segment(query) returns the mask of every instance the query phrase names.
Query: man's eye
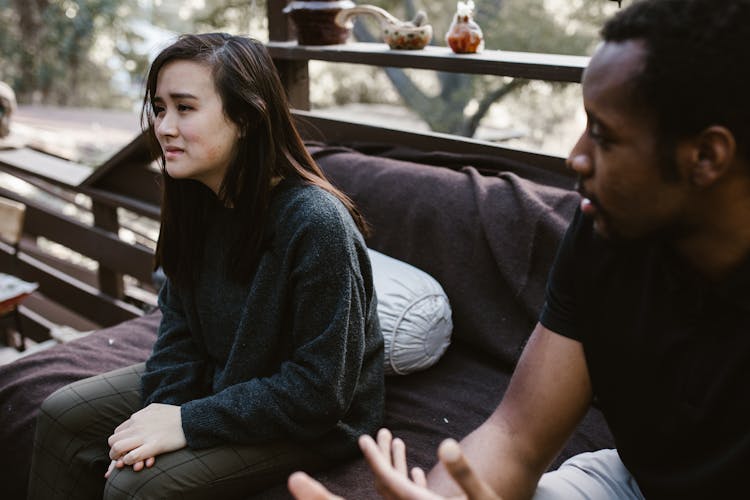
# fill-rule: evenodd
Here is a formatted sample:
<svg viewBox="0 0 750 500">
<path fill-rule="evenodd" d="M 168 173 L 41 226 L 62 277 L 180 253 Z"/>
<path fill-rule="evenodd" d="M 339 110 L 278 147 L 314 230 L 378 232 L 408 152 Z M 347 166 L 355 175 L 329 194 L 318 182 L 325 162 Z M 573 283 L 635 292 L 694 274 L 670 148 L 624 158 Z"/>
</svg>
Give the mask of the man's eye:
<svg viewBox="0 0 750 500">
<path fill-rule="evenodd" d="M 588 127 L 588 134 L 591 139 L 596 143 L 601 146 L 605 146 L 609 144 L 609 140 L 605 136 L 600 133 L 599 127 L 595 126 Z"/>
</svg>

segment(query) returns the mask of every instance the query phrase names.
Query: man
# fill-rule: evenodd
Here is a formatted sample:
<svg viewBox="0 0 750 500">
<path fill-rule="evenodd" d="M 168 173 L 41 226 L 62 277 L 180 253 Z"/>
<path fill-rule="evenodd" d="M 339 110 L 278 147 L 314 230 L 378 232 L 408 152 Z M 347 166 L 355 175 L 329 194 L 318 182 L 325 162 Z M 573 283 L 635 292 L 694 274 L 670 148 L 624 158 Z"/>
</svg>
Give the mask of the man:
<svg viewBox="0 0 750 500">
<path fill-rule="evenodd" d="M 389 498 L 435 499 L 439 494 L 460 494 L 452 475 L 470 499 L 508 498 L 724 498 L 745 490 L 744 472 L 750 462 L 750 261 L 750 0 L 643 0 L 618 13 L 602 30 L 604 41 L 590 61 L 582 82 L 588 126 L 570 154 L 568 164 L 580 177 L 581 204 L 562 243 L 550 274 L 546 302 L 503 400 L 491 417 L 461 442 L 463 452 L 449 442 L 440 447 L 441 462 L 424 481 L 418 471 L 408 480 L 402 444 L 383 431 L 375 444 L 369 437 L 359 441 L 382 493 Z M 603 411 L 618 448 L 575 456 L 551 474 L 545 471 L 594 399 Z M 328 498 L 329 493 L 303 475 L 290 477 L 290 488 L 300 498 Z"/>
</svg>

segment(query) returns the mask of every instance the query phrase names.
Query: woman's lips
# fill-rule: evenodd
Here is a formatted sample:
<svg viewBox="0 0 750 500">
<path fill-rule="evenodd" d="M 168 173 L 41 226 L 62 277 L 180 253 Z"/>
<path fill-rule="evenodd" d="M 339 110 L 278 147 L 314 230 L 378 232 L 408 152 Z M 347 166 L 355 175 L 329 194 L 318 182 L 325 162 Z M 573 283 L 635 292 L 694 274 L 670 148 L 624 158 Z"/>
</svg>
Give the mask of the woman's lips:
<svg viewBox="0 0 750 500">
<path fill-rule="evenodd" d="M 181 150 L 183 149 L 171 147 L 167 147 L 164 151 L 165 153 L 165 157 L 167 160 L 171 160 L 175 159 L 185 151 Z"/>
</svg>

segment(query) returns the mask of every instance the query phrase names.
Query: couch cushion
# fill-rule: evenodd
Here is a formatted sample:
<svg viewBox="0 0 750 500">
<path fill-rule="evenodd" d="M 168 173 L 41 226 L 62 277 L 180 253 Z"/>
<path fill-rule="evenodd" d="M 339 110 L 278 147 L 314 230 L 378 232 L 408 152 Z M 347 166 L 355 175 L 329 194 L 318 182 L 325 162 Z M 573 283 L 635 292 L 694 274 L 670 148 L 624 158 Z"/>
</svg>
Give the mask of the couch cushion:
<svg viewBox="0 0 750 500">
<path fill-rule="evenodd" d="M 452 328 L 451 312 L 447 297 L 439 283 L 432 277 L 420 269 L 369 248 L 370 259 L 372 264 L 374 285 L 376 290 L 378 303 L 377 307 L 379 320 L 384 339 L 384 370 L 386 375 L 403 375 L 428 368 L 437 362 L 444 353 L 450 343 Z"/>
<path fill-rule="evenodd" d="M 529 181 L 511 172 L 482 175 L 472 166 L 444 168 L 408 161 L 371 156 L 346 148 L 309 146 L 313 155 L 334 184 L 350 195 L 374 229 L 367 243 L 372 248 L 418 267 L 437 279 L 444 289 L 450 301 L 454 326 L 452 342 L 467 343 L 479 351 L 488 353 L 509 369 L 515 364 L 536 320 L 543 301 L 547 274 L 560 239 L 579 200 L 578 194 L 570 190 Z"/>
</svg>

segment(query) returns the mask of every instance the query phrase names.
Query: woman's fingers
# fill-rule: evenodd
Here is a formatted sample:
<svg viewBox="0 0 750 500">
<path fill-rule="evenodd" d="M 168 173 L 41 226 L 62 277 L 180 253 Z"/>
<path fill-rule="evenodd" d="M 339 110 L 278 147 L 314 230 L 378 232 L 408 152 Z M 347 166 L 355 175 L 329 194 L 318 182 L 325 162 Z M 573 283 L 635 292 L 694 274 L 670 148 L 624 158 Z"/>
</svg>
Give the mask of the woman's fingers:
<svg viewBox="0 0 750 500">
<path fill-rule="evenodd" d="M 104 478 L 108 478 L 111 474 L 115 468 L 116 466 L 117 461 L 116 460 L 112 460 L 109 465 L 104 475 Z"/>
<path fill-rule="evenodd" d="M 438 450 L 438 457 L 451 476 L 466 494 L 469 499 L 476 500 L 499 500 L 500 498 L 488 485 L 477 476 L 463 454 L 458 443 L 452 439 L 446 439 L 441 444 Z"/>
<path fill-rule="evenodd" d="M 126 454 L 143 445 L 142 441 L 136 437 L 134 437 L 112 441 L 109 454 L 110 459 L 122 459 Z"/>
</svg>

